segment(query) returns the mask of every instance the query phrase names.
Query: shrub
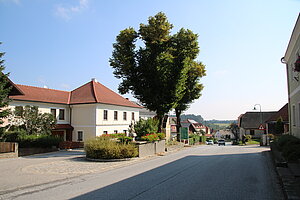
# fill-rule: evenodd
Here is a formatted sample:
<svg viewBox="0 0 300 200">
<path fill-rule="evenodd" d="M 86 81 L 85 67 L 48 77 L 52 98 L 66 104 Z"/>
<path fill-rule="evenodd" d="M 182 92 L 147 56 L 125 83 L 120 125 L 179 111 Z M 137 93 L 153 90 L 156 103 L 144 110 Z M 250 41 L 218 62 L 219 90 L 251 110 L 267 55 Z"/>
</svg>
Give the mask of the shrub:
<svg viewBox="0 0 300 200">
<path fill-rule="evenodd" d="M 195 143 L 194 138 L 189 138 L 189 145 L 194 145 Z"/>
<path fill-rule="evenodd" d="M 149 141 L 149 142 L 158 141 L 159 139 L 159 138 L 158 134 L 154 133 L 150 134 L 146 134 L 146 135 L 141 137 L 142 140 Z"/>
<path fill-rule="evenodd" d="M 111 138 L 105 137 L 97 137 L 97 138 L 86 141 L 84 147 L 86 153 L 86 157 L 88 158 L 99 159 L 115 159 L 130 158 L 135 157 L 138 155 L 138 151 L 135 145 L 131 144 L 122 144 L 110 139 Z"/>
<path fill-rule="evenodd" d="M 54 146 L 58 147 L 60 142 L 64 141 L 63 140 L 62 138 L 58 136 L 48 135 L 22 135 L 17 142 L 19 143 L 19 147 L 32 147 L 49 148 L 53 146 Z"/>
<path fill-rule="evenodd" d="M 300 139 L 297 138 L 291 135 L 283 135 L 275 140 L 275 143 L 278 147 L 281 152 L 282 150 L 282 155 L 289 161 L 298 161 L 296 160 L 300 159 Z"/>
<path fill-rule="evenodd" d="M 144 120 L 142 119 L 135 123 L 134 126 L 134 130 L 138 137 L 141 137 L 146 135 L 147 134 L 154 133 L 158 131 L 158 120 L 150 118 L 151 119 Z"/>
<path fill-rule="evenodd" d="M 251 141 L 252 137 L 251 135 L 245 135 L 245 140 L 246 142 Z"/>
<path fill-rule="evenodd" d="M 12 131 L 7 131 L 3 133 L 2 140 L 2 141 L 7 142 L 18 142 L 22 136 L 25 136 L 27 134 L 25 130 L 21 129 L 17 129 Z"/>
<path fill-rule="evenodd" d="M 130 144 L 128 143 L 132 142 L 133 138 L 131 137 L 125 136 L 121 136 L 123 137 L 118 137 L 118 141 L 121 143 Z"/>
<path fill-rule="evenodd" d="M 166 139 L 164 138 L 166 137 L 165 133 L 157 133 L 158 136 L 160 140 Z"/>
</svg>

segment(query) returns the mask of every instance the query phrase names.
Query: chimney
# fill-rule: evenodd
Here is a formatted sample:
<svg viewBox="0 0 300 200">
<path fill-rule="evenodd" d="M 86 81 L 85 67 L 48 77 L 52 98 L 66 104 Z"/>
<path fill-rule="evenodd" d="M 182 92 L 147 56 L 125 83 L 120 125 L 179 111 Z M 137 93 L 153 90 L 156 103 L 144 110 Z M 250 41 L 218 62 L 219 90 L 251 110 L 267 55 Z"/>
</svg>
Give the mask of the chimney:
<svg viewBox="0 0 300 200">
<path fill-rule="evenodd" d="M 91 81 L 98 82 L 96 78 L 92 78 Z"/>
</svg>

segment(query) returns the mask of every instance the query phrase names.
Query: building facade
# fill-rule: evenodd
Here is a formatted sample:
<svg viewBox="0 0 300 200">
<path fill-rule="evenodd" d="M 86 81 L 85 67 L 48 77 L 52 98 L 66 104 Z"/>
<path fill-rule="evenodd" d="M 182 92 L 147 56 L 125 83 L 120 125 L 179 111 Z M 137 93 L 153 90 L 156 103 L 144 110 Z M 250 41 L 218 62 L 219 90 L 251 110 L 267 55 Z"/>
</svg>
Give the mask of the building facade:
<svg viewBox="0 0 300 200">
<path fill-rule="evenodd" d="M 289 42 L 287 49 L 283 58 L 281 59 L 282 63 L 286 64 L 287 79 L 288 83 L 289 118 L 289 133 L 299 138 L 300 138 L 300 14 L 297 20 Z"/>
<path fill-rule="evenodd" d="M 23 107 L 27 105 L 39 107 L 39 112 L 44 113 L 52 113 L 57 118 L 57 124 L 53 132 L 53 134 L 62 136 L 67 141 L 84 141 L 84 140 L 105 134 L 118 133 L 128 133 L 129 126 L 139 119 L 139 114 L 140 106 L 122 97 L 106 87 L 93 78 L 93 80 L 70 92 L 37 87 L 14 84 L 21 93 L 17 95 L 11 95 L 8 97 L 12 100 L 9 106 L 13 111 L 16 107 Z"/>
</svg>

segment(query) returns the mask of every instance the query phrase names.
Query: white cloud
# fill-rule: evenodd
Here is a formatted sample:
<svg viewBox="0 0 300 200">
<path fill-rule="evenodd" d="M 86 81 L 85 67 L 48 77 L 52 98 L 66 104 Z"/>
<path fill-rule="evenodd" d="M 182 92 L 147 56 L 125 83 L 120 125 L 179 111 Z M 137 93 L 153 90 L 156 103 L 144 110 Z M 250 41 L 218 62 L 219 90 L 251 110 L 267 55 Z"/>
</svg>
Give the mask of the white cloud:
<svg viewBox="0 0 300 200">
<path fill-rule="evenodd" d="M 55 15 L 65 20 L 65 21 L 69 21 L 73 16 L 74 14 L 79 13 L 83 11 L 88 8 L 88 4 L 89 4 L 88 0 L 79 0 L 79 4 L 75 5 L 77 6 L 63 5 L 61 4 L 56 6 L 55 11 Z"/>
</svg>

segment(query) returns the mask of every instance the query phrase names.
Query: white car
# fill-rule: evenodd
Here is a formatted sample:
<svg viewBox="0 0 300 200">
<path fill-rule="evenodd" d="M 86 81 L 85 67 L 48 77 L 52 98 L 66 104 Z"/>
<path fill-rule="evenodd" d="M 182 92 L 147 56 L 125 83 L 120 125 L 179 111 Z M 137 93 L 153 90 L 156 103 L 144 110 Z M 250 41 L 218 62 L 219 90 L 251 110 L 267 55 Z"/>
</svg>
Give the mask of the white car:
<svg viewBox="0 0 300 200">
<path fill-rule="evenodd" d="M 213 145 L 214 144 L 213 140 L 207 140 L 206 143 L 208 145 Z"/>
</svg>

